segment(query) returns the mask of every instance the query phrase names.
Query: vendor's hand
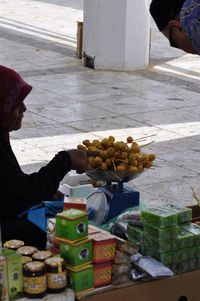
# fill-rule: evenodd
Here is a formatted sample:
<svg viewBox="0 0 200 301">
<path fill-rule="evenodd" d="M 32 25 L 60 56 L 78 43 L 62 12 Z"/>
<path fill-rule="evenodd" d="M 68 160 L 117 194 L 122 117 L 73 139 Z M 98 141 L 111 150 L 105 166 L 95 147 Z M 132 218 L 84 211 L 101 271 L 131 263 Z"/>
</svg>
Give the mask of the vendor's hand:
<svg viewBox="0 0 200 301">
<path fill-rule="evenodd" d="M 71 169 L 76 170 L 78 174 L 79 173 L 84 173 L 87 169 L 88 165 L 88 161 L 87 152 L 85 151 L 80 150 L 76 149 L 72 149 L 67 151 L 71 158 Z"/>
</svg>

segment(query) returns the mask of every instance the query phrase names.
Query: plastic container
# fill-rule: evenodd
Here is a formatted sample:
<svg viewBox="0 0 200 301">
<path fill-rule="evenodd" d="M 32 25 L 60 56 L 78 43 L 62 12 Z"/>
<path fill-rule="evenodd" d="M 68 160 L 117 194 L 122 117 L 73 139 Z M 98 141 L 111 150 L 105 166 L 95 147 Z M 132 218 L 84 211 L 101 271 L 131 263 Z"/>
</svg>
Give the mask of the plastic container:
<svg viewBox="0 0 200 301">
<path fill-rule="evenodd" d="M 167 227 L 177 226 L 178 222 L 178 214 L 173 212 L 169 212 L 169 211 L 163 208 L 159 207 L 154 207 L 146 209 L 145 209 L 141 212 L 143 223 L 162 228 Z"/>
<path fill-rule="evenodd" d="M 47 286 L 48 292 L 55 293 L 59 293 L 63 291 L 66 288 L 67 284 L 67 275 L 65 263 L 64 259 L 57 257 L 53 257 L 46 259 L 45 262 L 46 268 Z"/>
<path fill-rule="evenodd" d="M 68 266 L 75 269 L 92 262 L 92 241 L 90 240 L 85 240 L 72 244 L 68 243 L 60 242 L 60 254 L 62 258 L 64 258 L 67 265 Z"/>
<path fill-rule="evenodd" d="M 58 213 L 56 216 L 56 234 L 57 238 L 63 238 L 69 241 L 74 242 L 87 238 L 88 234 L 88 217 L 86 212 L 79 210 L 75 209 L 71 209 L 69 210 L 61 212 L 63 213 Z"/>
<path fill-rule="evenodd" d="M 26 263 L 23 267 L 24 291 L 26 296 L 30 298 L 43 298 L 44 294 L 45 294 L 47 289 L 46 272 L 46 268 L 44 263 L 37 261 L 33 261 L 35 262 Z"/>
<path fill-rule="evenodd" d="M 176 226 L 171 227 L 163 228 L 156 227 L 148 224 L 144 224 L 144 235 L 149 236 L 155 239 L 160 240 L 164 240 L 162 241 L 168 240 L 173 240 L 178 239 L 178 227 Z"/>
<path fill-rule="evenodd" d="M 115 237 L 110 235 L 109 234 L 104 232 L 100 232 L 92 235 L 89 237 L 92 239 L 93 251 L 93 262 L 96 263 L 108 262 L 113 260 L 115 256 L 116 242 Z"/>
</svg>

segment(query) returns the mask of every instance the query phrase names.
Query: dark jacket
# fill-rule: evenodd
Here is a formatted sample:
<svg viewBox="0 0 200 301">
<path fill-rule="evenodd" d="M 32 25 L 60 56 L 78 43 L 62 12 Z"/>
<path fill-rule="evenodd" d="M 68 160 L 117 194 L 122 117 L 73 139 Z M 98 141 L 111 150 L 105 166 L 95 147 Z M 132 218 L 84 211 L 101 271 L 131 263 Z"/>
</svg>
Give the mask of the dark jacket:
<svg viewBox="0 0 200 301">
<path fill-rule="evenodd" d="M 44 167 L 43 167 L 37 172 L 27 175 L 22 171 L 12 150 L 10 143 L 4 139 L 3 135 L 0 133 L 0 196 L 1 200 L 0 211 L 0 218 L 5 218 L 15 216 L 19 213 L 24 211 L 32 206 L 37 204 L 52 197 L 52 196 L 57 190 L 60 182 L 68 171 L 69 172 L 71 168 L 71 160 L 69 155 L 66 151 L 62 151 L 56 154 L 54 158 Z"/>
</svg>

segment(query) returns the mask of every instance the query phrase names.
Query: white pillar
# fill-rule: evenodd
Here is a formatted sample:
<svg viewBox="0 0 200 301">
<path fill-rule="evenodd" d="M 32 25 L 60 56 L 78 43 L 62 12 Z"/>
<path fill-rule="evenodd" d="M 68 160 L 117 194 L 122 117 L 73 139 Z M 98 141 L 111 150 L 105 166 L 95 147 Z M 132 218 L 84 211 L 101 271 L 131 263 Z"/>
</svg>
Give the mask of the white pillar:
<svg viewBox="0 0 200 301">
<path fill-rule="evenodd" d="M 83 53 L 88 58 L 94 59 L 94 69 L 102 69 L 124 71 L 130 71 L 140 69 L 145 69 L 148 65 L 149 61 L 150 27 L 149 0 L 84 0 L 84 15 L 83 38 Z"/>
</svg>

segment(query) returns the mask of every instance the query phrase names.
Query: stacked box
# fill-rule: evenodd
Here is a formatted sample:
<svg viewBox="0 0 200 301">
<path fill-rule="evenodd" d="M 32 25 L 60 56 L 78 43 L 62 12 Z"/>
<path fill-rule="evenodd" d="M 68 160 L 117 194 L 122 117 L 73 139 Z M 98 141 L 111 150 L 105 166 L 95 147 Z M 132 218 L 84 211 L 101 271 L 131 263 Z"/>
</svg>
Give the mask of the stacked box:
<svg viewBox="0 0 200 301">
<path fill-rule="evenodd" d="M 154 207 L 147 209 L 143 210 L 141 215 L 143 220 L 144 224 L 148 224 L 159 228 L 164 228 L 168 227 L 177 226 L 178 222 L 178 214 L 167 210 L 162 207 Z"/>
<path fill-rule="evenodd" d="M 84 241 L 77 242 L 73 244 L 60 241 L 60 254 L 63 259 L 64 259 L 68 266 L 69 267 L 76 269 L 81 267 L 87 264 L 92 263 L 92 241 L 90 240 L 82 240 Z"/>
<path fill-rule="evenodd" d="M 163 208 L 170 211 L 178 214 L 178 224 L 182 224 L 192 220 L 192 210 L 193 209 L 182 206 L 174 204 L 167 204 L 162 207 Z"/>
<path fill-rule="evenodd" d="M 91 234 L 90 237 L 92 239 L 93 251 L 93 256 L 94 278 L 94 286 L 97 287 L 108 285 L 111 283 L 112 267 L 112 260 L 114 259 L 115 255 L 116 241 L 115 237 L 106 232 L 102 232 Z"/>
<path fill-rule="evenodd" d="M 137 245 L 139 249 L 139 252 L 143 254 L 144 252 L 144 232 L 142 227 L 140 227 L 130 224 L 128 224 L 127 227 L 127 232 L 128 240 L 133 243 Z"/>
<path fill-rule="evenodd" d="M 86 212 L 74 208 L 65 211 L 56 215 L 56 238 L 59 242 L 60 246 L 60 251 L 61 257 L 65 260 L 67 268 L 68 276 L 68 283 L 70 288 L 74 289 L 75 293 L 77 294 L 85 292 L 94 288 L 94 272 L 93 267 L 90 263 L 92 262 L 92 243 L 91 239 L 88 239 L 88 216 Z"/>
<path fill-rule="evenodd" d="M 188 271 L 192 270 L 196 268 L 200 268 L 200 227 L 189 222 L 191 218 L 191 210 L 182 206 L 170 205 L 164 205 L 166 206 L 152 208 L 142 211 L 142 217 L 144 224 L 143 241 L 144 239 L 144 254 L 149 255 L 155 258 L 171 268 L 176 273 Z"/>
</svg>

